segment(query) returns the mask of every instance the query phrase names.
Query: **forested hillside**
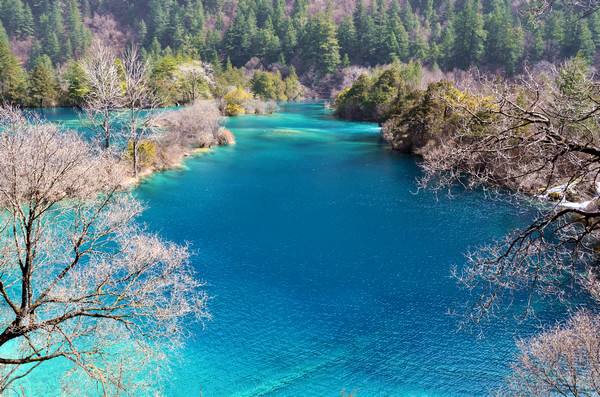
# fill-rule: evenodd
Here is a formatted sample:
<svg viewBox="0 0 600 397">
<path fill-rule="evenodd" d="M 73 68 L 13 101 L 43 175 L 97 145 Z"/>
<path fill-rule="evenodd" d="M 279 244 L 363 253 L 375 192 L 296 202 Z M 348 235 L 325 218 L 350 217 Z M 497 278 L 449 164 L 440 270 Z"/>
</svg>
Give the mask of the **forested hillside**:
<svg viewBox="0 0 600 397">
<path fill-rule="evenodd" d="M 443 70 L 466 69 L 474 65 L 492 71 L 502 71 L 509 75 L 518 72 L 525 63 L 533 64 L 545 60 L 553 62 L 580 54 L 593 63 L 600 40 L 600 12 L 581 19 L 576 10 L 556 8 L 542 19 L 529 20 L 523 16 L 522 7 L 509 0 L 349 0 L 343 1 L 271 0 L 0 0 L 0 82 L 3 96 L 24 77 L 22 67 L 43 76 L 82 56 L 95 37 L 113 47 L 122 48 L 133 42 L 143 49 L 143 54 L 153 56 L 176 55 L 210 62 L 218 69 L 228 64 L 239 67 L 249 63 L 253 68 L 292 64 L 301 76 L 308 74 L 315 80 L 344 66 L 355 65 L 369 66 L 414 60 Z M 12 81 L 6 81 L 9 74 L 13 75 Z"/>
</svg>

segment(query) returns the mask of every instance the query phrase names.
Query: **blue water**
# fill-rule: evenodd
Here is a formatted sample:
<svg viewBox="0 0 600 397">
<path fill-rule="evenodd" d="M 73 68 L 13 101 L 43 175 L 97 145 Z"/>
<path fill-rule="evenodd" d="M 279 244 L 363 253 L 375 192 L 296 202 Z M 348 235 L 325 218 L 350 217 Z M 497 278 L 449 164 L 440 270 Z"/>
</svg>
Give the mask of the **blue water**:
<svg viewBox="0 0 600 397">
<path fill-rule="evenodd" d="M 447 313 L 467 302 L 468 292 L 459 289 L 450 277 L 450 266 L 463 264 L 463 253 L 469 248 L 488 242 L 527 222 L 529 216 L 502 202 L 486 200 L 480 193 L 463 193 L 452 199 L 434 196 L 429 192 L 416 192 L 415 178 L 420 174 L 414 157 L 394 153 L 379 142 L 377 125 L 336 121 L 318 104 L 288 104 L 273 116 L 248 116 L 229 119 L 227 125 L 236 135 L 238 144 L 188 159 L 185 169 L 155 175 L 140 186 L 135 193 L 149 207 L 142 220 L 166 239 L 190 243 L 195 253 L 193 263 L 200 277 L 207 282 L 213 320 L 192 330 L 193 335 L 179 356 L 170 358 L 174 369 L 164 385 L 166 396 L 340 396 L 343 390 L 356 396 L 482 396 L 503 382 L 515 353 L 515 337 L 529 335 L 532 329 L 509 318 L 491 323 L 481 340 L 471 333 L 457 332 L 457 319 Z M 26 383 L 35 393 L 43 389 L 43 395 L 58 395 L 55 366 L 53 371 L 40 369 Z M 57 110 L 45 116 L 75 128 L 78 121 L 71 110 Z"/>
<path fill-rule="evenodd" d="M 514 337 L 526 335 L 530 329 L 509 320 L 497 321 L 486 333 L 486 339 L 456 331 L 458 321 L 447 312 L 462 305 L 468 297 L 449 276 L 451 265 L 464 263 L 462 254 L 469 248 L 489 241 L 524 223 L 527 217 L 507 204 L 487 201 L 478 193 L 464 194 L 453 200 L 423 192 L 416 194 L 415 178 L 420 174 L 414 158 L 392 152 L 379 143 L 377 125 L 336 121 L 318 104 L 287 105 L 274 116 L 249 116 L 230 119 L 227 126 L 235 133 L 239 144 L 188 160 L 186 169 L 157 175 L 141 186 L 136 194 L 150 206 L 144 217 L 150 228 L 177 242 L 190 242 L 196 253 L 193 259 L 197 271 L 207 283 L 213 320 L 196 330 L 165 389 L 168 396 L 339 396 L 343 390 L 357 396 L 482 396 L 503 381 L 514 353 Z"/>
</svg>

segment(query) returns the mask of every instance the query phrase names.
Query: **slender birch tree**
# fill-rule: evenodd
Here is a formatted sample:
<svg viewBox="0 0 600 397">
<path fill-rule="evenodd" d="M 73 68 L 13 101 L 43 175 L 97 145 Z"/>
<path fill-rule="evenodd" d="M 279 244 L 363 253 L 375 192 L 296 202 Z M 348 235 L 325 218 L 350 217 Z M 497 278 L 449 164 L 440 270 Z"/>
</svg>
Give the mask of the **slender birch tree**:
<svg viewBox="0 0 600 397">
<path fill-rule="evenodd" d="M 89 86 L 89 92 L 85 98 L 84 109 L 87 117 L 88 123 L 97 134 L 99 139 L 103 142 L 104 149 L 108 149 L 111 145 L 113 137 L 113 125 L 116 116 L 115 112 L 123 107 L 124 103 L 124 96 L 122 80 L 120 75 L 117 61 L 117 57 L 113 50 L 99 43 L 94 43 L 83 63 L 83 68 L 85 72 L 85 77 Z"/>
<path fill-rule="evenodd" d="M 128 147 L 132 160 L 132 167 L 134 178 L 138 176 L 140 167 L 139 160 L 139 152 L 140 144 L 145 140 L 150 138 L 156 131 L 152 126 L 151 118 L 145 117 L 145 113 L 150 112 L 159 106 L 160 102 L 155 94 L 150 82 L 150 66 L 148 62 L 141 59 L 137 48 L 131 47 L 124 55 L 123 60 L 124 82 L 124 93 L 123 97 L 124 119 L 128 129 L 127 137 Z"/>
</svg>

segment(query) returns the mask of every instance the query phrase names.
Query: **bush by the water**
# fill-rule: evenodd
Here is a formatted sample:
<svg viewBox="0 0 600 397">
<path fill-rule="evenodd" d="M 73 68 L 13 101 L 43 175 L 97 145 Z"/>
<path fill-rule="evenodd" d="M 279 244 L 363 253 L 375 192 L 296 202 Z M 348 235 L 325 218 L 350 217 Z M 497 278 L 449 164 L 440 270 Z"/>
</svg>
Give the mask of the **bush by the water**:
<svg viewBox="0 0 600 397">
<path fill-rule="evenodd" d="M 484 121 L 491 117 L 490 112 L 491 102 L 487 98 L 470 94 L 457 88 L 455 84 L 447 80 L 436 81 L 428 84 L 423 90 L 423 72 L 419 65 L 415 64 L 402 65 L 396 64 L 376 71 L 372 74 L 363 74 L 348 88 L 339 93 L 334 103 L 336 115 L 341 118 L 355 120 L 379 122 L 382 126 L 382 138 L 391 144 L 394 149 L 407 152 L 418 151 L 429 144 L 438 141 L 466 121 L 483 125 Z M 477 131 L 472 124 L 470 131 Z M 479 117 L 470 117 L 475 114 Z"/>
<path fill-rule="evenodd" d="M 196 101 L 193 105 L 174 111 L 163 113 L 153 119 L 153 124 L 163 132 L 157 135 L 155 142 L 156 147 L 153 166 L 160 169 L 172 167 L 180 162 L 182 158 L 195 149 L 208 148 L 219 145 L 234 144 L 235 140 L 232 133 L 224 129 L 221 124 L 222 117 L 217 102 L 210 100 Z"/>
</svg>

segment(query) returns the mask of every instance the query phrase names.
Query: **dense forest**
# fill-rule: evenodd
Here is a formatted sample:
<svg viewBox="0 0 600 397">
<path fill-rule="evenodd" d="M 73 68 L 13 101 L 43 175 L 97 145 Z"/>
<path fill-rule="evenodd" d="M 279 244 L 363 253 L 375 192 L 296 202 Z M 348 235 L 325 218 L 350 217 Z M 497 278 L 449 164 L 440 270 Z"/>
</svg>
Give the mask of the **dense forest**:
<svg viewBox="0 0 600 397">
<path fill-rule="evenodd" d="M 444 71 L 474 66 L 511 75 L 520 71 L 524 65 L 566 59 L 578 54 L 593 63 L 600 40 L 600 12 L 581 18 L 569 8 L 556 7 L 543 18 L 532 20 L 509 0 L 450 0 L 435 2 L 431 0 L 387 0 L 328 2 L 301 0 L 128 0 L 0 0 L 0 93 L 5 100 L 14 101 L 19 93 L 28 92 L 36 104 L 54 95 L 60 82 L 78 71 L 71 61 L 82 57 L 95 38 L 112 47 L 122 49 L 132 43 L 143 49 L 144 56 L 156 59 L 167 56 L 210 62 L 218 72 L 223 68 L 248 66 L 252 69 L 292 66 L 305 81 L 318 82 L 322 77 L 351 65 L 371 66 L 413 60 Z"/>
</svg>

